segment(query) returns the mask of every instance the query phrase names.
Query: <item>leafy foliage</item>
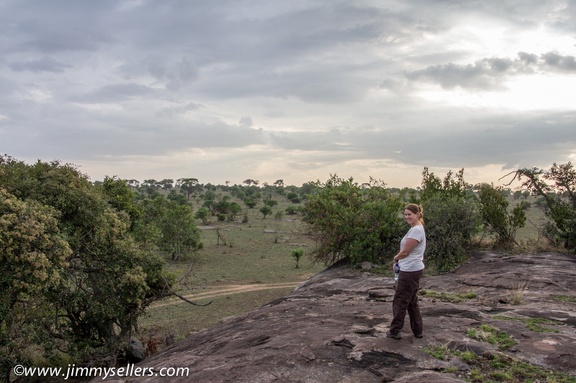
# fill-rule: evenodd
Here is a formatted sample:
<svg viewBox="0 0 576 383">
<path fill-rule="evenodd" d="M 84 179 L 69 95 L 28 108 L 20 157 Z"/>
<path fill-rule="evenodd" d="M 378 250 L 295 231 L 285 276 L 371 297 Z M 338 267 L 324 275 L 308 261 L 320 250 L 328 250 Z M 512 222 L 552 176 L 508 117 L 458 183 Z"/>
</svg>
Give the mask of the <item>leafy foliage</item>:
<svg viewBox="0 0 576 383">
<path fill-rule="evenodd" d="M 170 199 L 158 196 L 152 200 L 144 200 L 141 205 L 143 213 L 136 230 L 136 236 L 141 241 L 158 248 L 171 256 L 173 260 L 179 259 L 182 254 L 189 254 L 202 247 L 200 239 L 200 232 L 195 223 L 196 217 L 190 204 L 180 202 L 176 199 Z"/>
<path fill-rule="evenodd" d="M 3 273 L 1 284 L 13 293 L 8 302 L 2 302 L 1 333 L 15 328 L 5 324 L 20 316 L 32 321 L 26 339 L 15 337 L 9 343 L 1 342 L 1 353 L 13 355 L 16 348 L 22 349 L 32 341 L 41 347 L 48 358 L 55 358 L 62 353 L 68 354 L 79 363 L 97 357 L 114 357 L 135 328 L 138 318 L 152 301 L 162 297 L 174 279 L 164 271 L 164 261 L 141 248 L 130 235 L 131 216 L 122 209 L 133 206 L 123 193 L 115 194 L 114 190 L 126 191 L 112 178 L 105 193 L 90 183 L 87 178 L 70 165 L 62 165 L 57 161 L 27 165 L 8 156 L 0 157 L 0 183 L 2 190 L 2 207 L 0 219 L 8 230 L 2 230 L 1 243 L 4 270 L 14 277 L 24 278 L 17 284 Z"/>
<path fill-rule="evenodd" d="M 525 208 L 525 201 L 518 204 L 513 208 L 512 213 L 508 213 L 507 208 L 509 204 L 501 188 L 495 188 L 489 184 L 481 184 L 479 190 L 480 211 L 485 226 L 490 227 L 497 235 L 496 245 L 500 247 L 509 248 L 513 246 L 515 242 L 515 235 L 518 228 L 524 227 L 526 221 Z"/>
<path fill-rule="evenodd" d="M 299 263 L 300 259 L 304 254 L 304 249 L 302 248 L 295 248 L 297 249 L 293 249 L 291 253 L 292 257 L 294 257 L 296 261 L 296 268 L 299 268 Z"/>
<path fill-rule="evenodd" d="M 552 242 L 557 244 L 561 243 L 566 248 L 576 253 L 576 171 L 570 161 L 569 163 L 557 165 L 555 162 L 552 167 L 546 171 L 535 167 L 530 169 L 525 168 L 517 171 L 514 177 L 523 180 L 522 186 L 533 194 L 543 197 L 545 202 L 545 214 L 551 221 L 545 229 L 547 236 Z"/>
<path fill-rule="evenodd" d="M 330 265 L 343 258 L 350 258 L 353 265 L 364 261 L 376 262 L 384 254 L 389 254 L 396 251 L 405 226 L 399 216 L 402 206 L 402 201 L 388 192 L 385 188 L 383 183 L 372 180 L 368 186 L 363 188 L 352 179 L 344 180 L 334 175 L 325 183 L 316 182 L 315 192 L 309 195 L 306 204 L 306 219 L 317 242 L 318 246 L 313 255 L 314 259 Z"/>
<path fill-rule="evenodd" d="M 462 263 L 466 258 L 466 251 L 471 245 L 474 236 L 478 230 L 480 219 L 477 204 L 475 200 L 463 178 L 464 168 L 455 175 L 450 171 L 443 180 L 436 176 L 425 168 L 423 172 L 423 177 L 421 191 L 421 202 L 423 206 L 427 237 L 427 247 L 426 258 L 433 263 L 441 271 L 449 270 Z"/>
<path fill-rule="evenodd" d="M 57 224 L 57 213 L 49 207 L 41 205 L 35 201 L 25 202 L 0 188 L 0 262 L 2 266 L 0 271 L 0 343 L 0 380 L 8 374 L 12 365 L 25 359 L 23 351 L 34 342 L 42 328 L 38 328 L 38 323 L 42 316 L 42 300 L 37 298 L 48 293 L 52 289 L 58 289 L 63 282 L 62 270 L 68 266 L 67 260 L 72 251 L 61 234 Z"/>
</svg>

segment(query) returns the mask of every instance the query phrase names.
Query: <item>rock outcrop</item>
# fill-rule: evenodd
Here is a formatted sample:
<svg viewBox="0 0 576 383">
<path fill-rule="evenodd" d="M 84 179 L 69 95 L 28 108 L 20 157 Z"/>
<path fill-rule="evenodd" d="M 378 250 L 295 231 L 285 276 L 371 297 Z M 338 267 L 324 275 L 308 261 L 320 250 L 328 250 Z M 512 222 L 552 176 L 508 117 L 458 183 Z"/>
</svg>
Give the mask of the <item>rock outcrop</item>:
<svg viewBox="0 0 576 383">
<path fill-rule="evenodd" d="M 394 292 L 394 279 L 359 270 L 351 270 L 345 265 L 336 265 L 316 275 L 287 296 L 246 314 L 228 320 L 215 327 L 196 333 L 138 364 L 141 368 L 189 367 L 188 376 L 164 378 L 160 381 L 207 383 L 230 382 L 316 382 L 320 383 L 407 382 L 459 382 L 471 367 L 459 357 L 442 360 L 432 357 L 426 350 L 437 346 L 479 354 L 497 353 L 547 369 L 576 375 L 576 257 L 564 254 L 507 254 L 484 252 L 477 254 L 453 273 L 423 278 L 421 286 L 426 293 L 419 298 L 425 327 L 424 338 L 414 338 L 406 326 L 401 340 L 387 338 L 385 333 L 391 320 L 391 302 Z M 489 325 L 506 333 L 517 343 L 505 350 L 499 350 L 497 345 L 470 336 L 470 330 L 478 329 L 482 325 Z M 159 377 L 129 377 L 115 380 L 108 377 L 107 382 L 159 382 Z M 549 322 L 541 325 L 541 318 L 547 318 Z"/>
</svg>

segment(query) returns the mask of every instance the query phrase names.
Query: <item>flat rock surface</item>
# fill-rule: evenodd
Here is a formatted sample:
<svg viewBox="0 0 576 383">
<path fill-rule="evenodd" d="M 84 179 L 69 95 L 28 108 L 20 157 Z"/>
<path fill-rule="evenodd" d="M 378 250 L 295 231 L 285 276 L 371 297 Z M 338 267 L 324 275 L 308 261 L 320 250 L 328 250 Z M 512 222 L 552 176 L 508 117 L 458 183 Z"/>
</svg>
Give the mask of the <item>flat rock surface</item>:
<svg viewBox="0 0 576 383">
<path fill-rule="evenodd" d="M 480 354 L 487 352 L 501 352 L 523 361 L 552 370 L 576 375 L 576 275 L 576 256 L 564 254 L 509 254 L 481 252 L 452 273 L 422 278 L 422 290 L 452 294 L 476 293 L 476 297 L 454 302 L 422 295 L 419 299 L 425 327 L 424 338 L 415 339 L 406 326 L 401 340 L 388 339 L 385 334 L 392 317 L 393 279 L 359 270 L 351 270 L 345 265 L 336 265 L 314 276 L 287 296 L 246 314 L 228 320 L 215 327 L 196 333 L 141 362 L 137 367 L 153 367 L 157 372 L 163 367 L 189 367 L 188 376 L 167 378 L 149 377 L 108 378 L 106 382 L 156 382 L 160 381 L 205 383 L 234 382 L 264 383 L 271 382 L 341 383 L 386 382 L 463 382 L 458 377 L 470 367 L 457 358 L 446 361 L 435 359 L 423 350 L 426 346 L 447 346 Z M 497 346 L 468 337 L 468 331 L 482 324 L 489 324 L 506 332 L 519 343 L 506 351 L 498 351 Z M 543 326 L 556 332 L 534 332 L 525 325 L 533 318 L 549 318 L 556 323 Z M 443 373 L 447 367 L 455 373 Z"/>
</svg>

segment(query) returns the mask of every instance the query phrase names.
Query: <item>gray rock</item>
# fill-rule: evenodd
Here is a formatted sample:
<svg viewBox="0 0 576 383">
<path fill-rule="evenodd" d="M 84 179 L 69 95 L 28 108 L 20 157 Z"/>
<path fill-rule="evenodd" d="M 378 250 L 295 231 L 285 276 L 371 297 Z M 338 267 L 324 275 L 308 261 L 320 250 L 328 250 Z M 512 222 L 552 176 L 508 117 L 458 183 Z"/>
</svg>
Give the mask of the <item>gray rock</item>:
<svg viewBox="0 0 576 383">
<path fill-rule="evenodd" d="M 415 382 L 463 382 L 456 375 L 440 372 L 447 368 L 464 371 L 469 367 L 461 360 L 442 361 L 434 358 L 423 350 L 428 346 L 444 346 L 479 354 L 502 352 L 520 360 L 552 370 L 576 374 L 576 289 L 576 257 L 564 254 L 522 254 L 514 255 L 484 252 L 479 253 L 452 273 L 422 278 L 422 289 L 453 294 L 475 292 L 477 297 L 452 303 L 421 296 L 420 303 L 425 325 L 424 338 L 418 339 L 411 335 L 407 318 L 402 340 L 387 339 L 385 332 L 392 318 L 393 279 L 337 265 L 317 274 L 289 295 L 253 311 L 229 320 L 215 327 L 196 333 L 138 364 L 139 367 L 188 367 L 188 376 L 170 378 L 169 382 L 192 382 L 198 383 L 239 382 L 262 383 L 275 382 L 338 383 Z M 467 337 L 468 330 L 487 323 L 505 331 L 519 343 L 510 351 L 501 351 L 494 345 Z M 557 320 L 557 324 L 543 325 L 558 332 L 533 332 L 525 326 L 526 320 L 544 316 Z M 158 382 L 158 377 L 129 377 L 120 382 Z"/>
</svg>

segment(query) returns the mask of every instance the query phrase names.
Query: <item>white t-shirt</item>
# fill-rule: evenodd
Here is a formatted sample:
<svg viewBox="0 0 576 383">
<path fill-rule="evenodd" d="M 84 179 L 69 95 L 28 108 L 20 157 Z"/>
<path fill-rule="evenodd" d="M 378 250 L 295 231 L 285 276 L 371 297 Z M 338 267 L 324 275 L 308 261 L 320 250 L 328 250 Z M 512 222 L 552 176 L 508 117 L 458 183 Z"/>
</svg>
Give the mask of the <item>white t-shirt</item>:
<svg viewBox="0 0 576 383">
<path fill-rule="evenodd" d="M 417 225 L 410 228 L 406 235 L 401 239 L 401 248 L 403 248 L 407 239 L 410 238 L 417 240 L 418 244 L 415 246 L 407 257 L 399 260 L 400 270 L 409 272 L 421 270 L 425 268 L 423 261 L 426 247 L 426 240 L 425 231 L 423 225 Z"/>
</svg>

